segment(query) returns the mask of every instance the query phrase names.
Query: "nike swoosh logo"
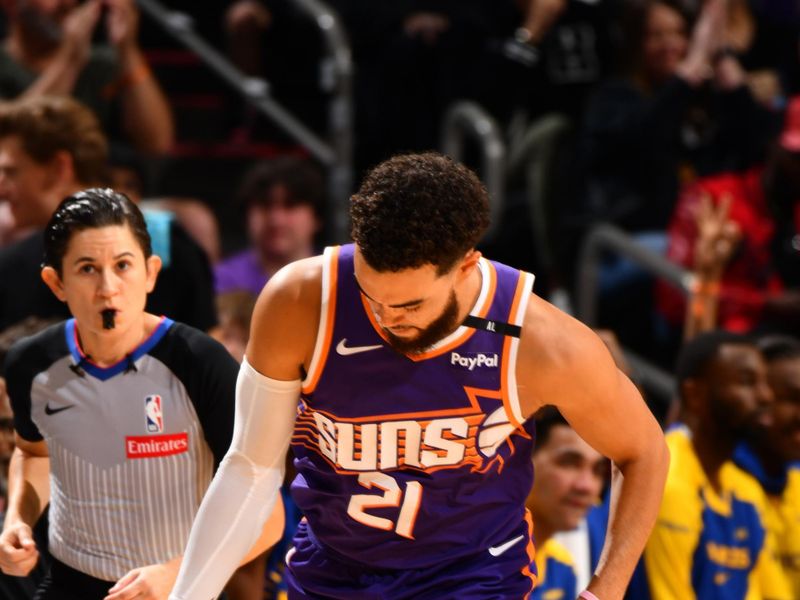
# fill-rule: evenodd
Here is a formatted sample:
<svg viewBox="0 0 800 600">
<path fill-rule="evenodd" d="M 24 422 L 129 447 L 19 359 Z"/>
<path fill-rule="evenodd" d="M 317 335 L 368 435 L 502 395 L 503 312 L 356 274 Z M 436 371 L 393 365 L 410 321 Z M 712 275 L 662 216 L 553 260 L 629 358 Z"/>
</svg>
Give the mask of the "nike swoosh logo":
<svg viewBox="0 0 800 600">
<path fill-rule="evenodd" d="M 383 347 L 383 344 L 366 346 L 346 346 L 347 339 L 343 338 L 336 346 L 336 351 L 339 355 L 346 356 L 379 349 Z"/>
<path fill-rule="evenodd" d="M 510 548 L 516 544 L 520 541 L 524 539 L 525 535 L 519 535 L 519 536 L 508 541 L 498 546 L 489 547 L 488 551 L 493 557 L 497 557 L 503 554 Z"/>
<path fill-rule="evenodd" d="M 49 416 L 53 415 L 68 409 L 74 407 L 74 405 L 67 405 L 59 407 L 50 407 L 49 403 L 47 403 L 44 410 L 45 414 Z"/>
</svg>

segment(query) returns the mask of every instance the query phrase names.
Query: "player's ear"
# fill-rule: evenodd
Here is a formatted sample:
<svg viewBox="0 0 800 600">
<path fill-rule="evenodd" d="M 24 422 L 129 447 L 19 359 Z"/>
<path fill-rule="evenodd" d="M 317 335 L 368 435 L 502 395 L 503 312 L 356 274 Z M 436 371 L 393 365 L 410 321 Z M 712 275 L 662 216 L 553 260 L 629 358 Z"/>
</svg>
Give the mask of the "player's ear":
<svg viewBox="0 0 800 600">
<path fill-rule="evenodd" d="M 459 276 L 463 277 L 469 275 L 477 264 L 482 255 L 480 251 L 473 249 L 471 249 L 464 257 L 457 267 Z"/>
<path fill-rule="evenodd" d="M 65 302 L 66 299 L 61 278 L 56 270 L 51 266 L 44 266 L 41 271 L 41 278 L 51 291 L 60 301 Z"/>
<path fill-rule="evenodd" d="M 147 293 L 151 293 L 153 291 L 157 278 L 162 266 L 162 260 L 158 255 L 153 254 L 146 259 L 146 274 L 147 272 L 146 289 Z"/>
</svg>

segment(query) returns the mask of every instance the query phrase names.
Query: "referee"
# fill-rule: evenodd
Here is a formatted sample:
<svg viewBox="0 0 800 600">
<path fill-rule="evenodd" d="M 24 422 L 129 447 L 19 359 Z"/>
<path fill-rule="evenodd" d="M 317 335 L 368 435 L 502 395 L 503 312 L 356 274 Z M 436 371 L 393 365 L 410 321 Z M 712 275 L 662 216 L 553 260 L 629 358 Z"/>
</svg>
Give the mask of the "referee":
<svg viewBox="0 0 800 600">
<path fill-rule="evenodd" d="M 8 354 L 5 371 L 14 414 L 17 446 L 10 466 L 8 511 L 0 539 L 0 568 L 9 575 L 25 576 L 39 559 L 30 529 L 50 501 L 49 547 L 54 559 L 50 572 L 37 592 L 36 600 L 160 600 L 166 598 L 173 585 L 195 513 L 216 468 L 228 448 L 232 434 L 237 365 L 223 347 L 196 329 L 144 311 L 145 300 L 155 283 L 161 264 L 152 247 L 141 213 L 123 194 L 92 188 L 64 199 L 52 217 L 45 232 L 45 263 L 41 277 L 59 300 L 66 302 L 73 318 L 16 343 Z M 245 560 L 255 558 L 271 540 L 264 535 Z M 282 510 L 266 530 L 282 527 Z"/>
</svg>

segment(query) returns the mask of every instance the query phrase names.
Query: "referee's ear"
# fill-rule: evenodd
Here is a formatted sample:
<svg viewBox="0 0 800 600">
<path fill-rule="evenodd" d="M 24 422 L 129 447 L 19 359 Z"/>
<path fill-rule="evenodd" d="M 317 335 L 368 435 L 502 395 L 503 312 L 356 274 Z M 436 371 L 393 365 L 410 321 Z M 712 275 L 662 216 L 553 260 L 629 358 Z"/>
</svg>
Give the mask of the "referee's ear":
<svg viewBox="0 0 800 600">
<path fill-rule="evenodd" d="M 66 302 L 66 299 L 63 288 L 63 284 L 60 277 L 55 269 L 51 266 L 44 266 L 41 271 L 41 278 L 55 296 L 62 302 Z"/>
<path fill-rule="evenodd" d="M 153 291 L 157 278 L 162 266 L 162 260 L 158 255 L 153 254 L 146 259 L 146 290 L 148 294 Z"/>
</svg>

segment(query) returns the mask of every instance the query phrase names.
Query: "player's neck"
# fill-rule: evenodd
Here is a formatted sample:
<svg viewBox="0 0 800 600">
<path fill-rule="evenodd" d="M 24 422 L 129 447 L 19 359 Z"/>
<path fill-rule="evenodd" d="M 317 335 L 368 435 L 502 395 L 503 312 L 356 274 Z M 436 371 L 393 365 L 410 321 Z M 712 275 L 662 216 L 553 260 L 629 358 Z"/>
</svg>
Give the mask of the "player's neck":
<svg viewBox="0 0 800 600">
<path fill-rule="evenodd" d="M 130 354 L 153 333 L 160 322 L 160 318 L 150 314 L 143 314 L 141 319 L 134 322 L 124 329 L 99 332 L 89 330 L 84 332 L 77 326 L 80 346 L 84 354 L 90 357 L 91 362 L 105 369 L 118 363 Z"/>
<path fill-rule="evenodd" d="M 470 313 L 476 304 L 482 288 L 483 282 L 483 278 L 481 270 L 476 263 L 472 272 L 465 278 L 461 284 L 456 286 L 456 296 L 459 308 L 459 313 L 457 323 L 462 323 Z"/>
<path fill-rule="evenodd" d="M 724 463 L 731 459 L 735 446 L 735 442 L 722 432 L 712 432 L 705 428 L 699 427 L 692 431 L 692 443 L 699 462 L 706 476 L 713 487 L 718 490 L 720 489 L 719 473 Z"/>
</svg>

